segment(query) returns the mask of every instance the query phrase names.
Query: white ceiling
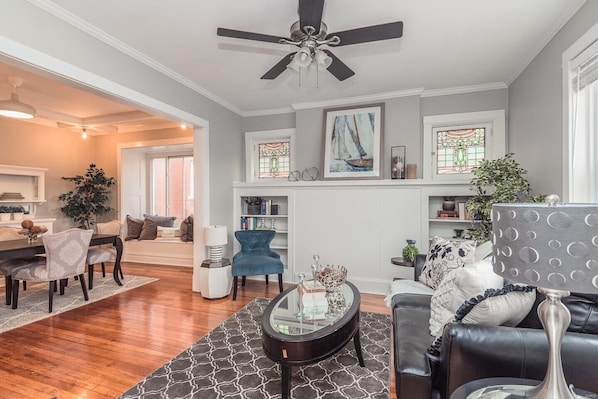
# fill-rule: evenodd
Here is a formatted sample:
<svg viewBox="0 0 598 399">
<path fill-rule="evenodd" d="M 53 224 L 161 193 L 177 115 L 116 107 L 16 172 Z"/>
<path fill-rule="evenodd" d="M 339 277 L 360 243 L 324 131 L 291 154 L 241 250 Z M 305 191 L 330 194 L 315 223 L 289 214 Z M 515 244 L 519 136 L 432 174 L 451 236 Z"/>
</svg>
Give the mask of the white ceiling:
<svg viewBox="0 0 598 399">
<path fill-rule="evenodd" d="M 273 113 L 347 99 L 362 101 L 424 90 L 427 94 L 507 87 L 586 0 L 499 0 L 491 1 L 469 0 L 326 0 L 323 17 L 331 32 L 403 20 L 403 38 L 339 47 L 331 51 L 356 73 L 342 83 L 326 71 L 311 70 L 299 76 L 289 69 L 273 81 L 261 80 L 261 76 L 289 52 L 297 50 L 293 46 L 220 37 L 215 34 L 218 27 L 289 37 L 290 25 L 297 20 L 297 0 L 101 0 L 30 0 L 53 14 L 162 71 L 241 115 L 256 115 Z M 141 130 L 165 121 L 158 118 L 141 120 L 133 108 L 91 94 L 84 88 L 78 88 L 3 64 L 0 68 L 0 77 L 17 75 L 25 80 L 19 91 L 20 99 L 38 108 L 40 116 L 36 122 L 54 126 L 59 121 L 94 127 L 118 126 L 119 131 Z M 9 98 L 9 84 L 0 84 L 0 99 Z"/>
</svg>

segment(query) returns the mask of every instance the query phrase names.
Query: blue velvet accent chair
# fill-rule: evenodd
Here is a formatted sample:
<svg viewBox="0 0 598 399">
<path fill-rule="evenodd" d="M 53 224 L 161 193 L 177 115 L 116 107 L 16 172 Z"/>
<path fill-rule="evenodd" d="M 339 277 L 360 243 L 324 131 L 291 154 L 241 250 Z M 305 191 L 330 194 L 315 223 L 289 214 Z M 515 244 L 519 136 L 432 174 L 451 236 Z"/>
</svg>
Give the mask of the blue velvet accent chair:
<svg viewBox="0 0 598 399">
<path fill-rule="evenodd" d="M 282 279 L 284 267 L 279 254 L 270 249 L 270 244 L 275 235 L 275 230 L 240 230 L 235 232 L 235 236 L 241 245 L 241 250 L 234 255 L 232 264 L 233 286 L 233 300 L 236 300 L 238 281 L 238 277 L 242 276 L 242 286 L 244 286 L 246 276 L 261 275 L 265 275 L 267 285 L 268 283 L 268 274 L 278 274 L 279 288 L 281 293 L 283 290 L 283 284 Z"/>
</svg>

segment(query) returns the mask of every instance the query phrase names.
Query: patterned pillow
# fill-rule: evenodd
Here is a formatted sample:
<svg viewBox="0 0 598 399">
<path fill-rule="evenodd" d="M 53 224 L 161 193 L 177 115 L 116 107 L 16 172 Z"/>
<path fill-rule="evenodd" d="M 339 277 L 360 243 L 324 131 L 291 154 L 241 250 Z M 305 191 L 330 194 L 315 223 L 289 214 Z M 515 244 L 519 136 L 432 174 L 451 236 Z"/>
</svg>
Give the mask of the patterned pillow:
<svg viewBox="0 0 598 399">
<path fill-rule="evenodd" d="M 493 272 L 493 267 L 489 259 L 483 259 L 470 265 L 450 271 L 444 278 L 432 295 L 431 301 L 430 328 L 431 335 L 436 337 L 441 335 L 445 324 L 453 320 L 455 312 L 466 300 L 483 293 L 488 289 L 492 288 L 497 289 L 502 288 L 504 282 L 503 278 Z"/>
<path fill-rule="evenodd" d="M 474 261 L 475 249 L 475 241 L 468 240 L 458 241 L 452 241 L 436 236 L 432 241 L 421 273 L 419 277 L 419 281 L 434 289 L 436 289 L 446 274 L 453 269 L 459 268 Z"/>
</svg>

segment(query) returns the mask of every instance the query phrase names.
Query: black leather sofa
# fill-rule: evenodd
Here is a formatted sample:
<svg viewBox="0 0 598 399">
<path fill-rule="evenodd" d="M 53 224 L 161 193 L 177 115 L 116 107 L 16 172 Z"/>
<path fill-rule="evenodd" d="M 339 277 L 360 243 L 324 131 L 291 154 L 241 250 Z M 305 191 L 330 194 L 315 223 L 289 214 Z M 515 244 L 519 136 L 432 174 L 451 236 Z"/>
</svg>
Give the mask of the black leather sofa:
<svg viewBox="0 0 598 399">
<path fill-rule="evenodd" d="M 517 327 L 489 326 L 458 323 L 450 323 L 445 327 L 439 354 L 433 356 L 426 351 L 434 341 L 429 332 L 430 304 L 431 295 L 401 293 L 392 298 L 393 320 L 394 367 L 397 399 L 449 399 L 452 392 L 465 383 L 483 378 L 504 376 L 542 380 L 546 372 L 548 353 L 547 337 L 536 314 L 536 307 L 543 299 L 542 294 L 537 294 L 536 303 L 528 315 Z M 572 322 L 563 340 L 561 353 L 566 381 L 577 388 L 592 392 L 598 392 L 598 325 L 598 295 L 573 295 L 562 300 L 571 312 Z M 418 255 L 414 266 L 415 280 L 420 275 L 426 255 Z"/>
</svg>

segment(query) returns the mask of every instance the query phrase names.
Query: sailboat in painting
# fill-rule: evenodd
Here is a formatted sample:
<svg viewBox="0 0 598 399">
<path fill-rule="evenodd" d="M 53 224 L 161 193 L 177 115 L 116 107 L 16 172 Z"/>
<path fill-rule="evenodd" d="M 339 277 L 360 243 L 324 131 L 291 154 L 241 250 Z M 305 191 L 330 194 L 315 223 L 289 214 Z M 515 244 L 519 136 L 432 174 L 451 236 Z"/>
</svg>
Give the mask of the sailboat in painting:
<svg viewBox="0 0 598 399">
<path fill-rule="evenodd" d="M 334 120 L 331 143 L 332 159 L 345 161 L 346 165 L 343 169 L 351 171 L 371 171 L 373 168 L 373 159 L 372 155 L 374 148 L 374 133 L 375 113 L 371 112 L 365 112 L 345 115 L 337 115 Z"/>
</svg>

